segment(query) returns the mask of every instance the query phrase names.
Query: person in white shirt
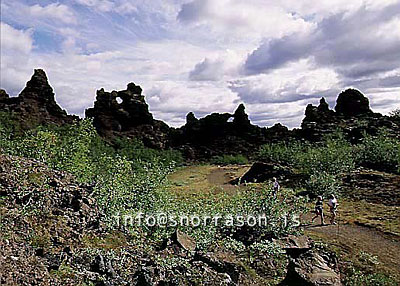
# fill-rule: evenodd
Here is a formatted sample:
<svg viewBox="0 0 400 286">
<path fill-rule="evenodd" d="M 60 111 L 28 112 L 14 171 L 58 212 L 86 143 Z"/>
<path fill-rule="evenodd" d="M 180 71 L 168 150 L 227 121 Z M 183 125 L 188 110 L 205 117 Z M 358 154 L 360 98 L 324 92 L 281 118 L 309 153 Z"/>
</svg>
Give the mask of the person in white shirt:
<svg viewBox="0 0 400 286">
<path fill-rule="evenodd" d="M 336 213 L 338 204 L 337 200 L 333 194 L 332 193 L 329 197 L 328 205 L 330 209 L 331 215 L 331 221 L 330 219 L 331 224 L 336 224 L 335 220 L 336 218 Z"/>
<path fill-rule="evenodd" d="M 280 186 L 276 177 L 274 177 L 273 180 L 273 197 L 276 198 L 278 191 L 279 193 L 280 187 Z"/>
</svg>

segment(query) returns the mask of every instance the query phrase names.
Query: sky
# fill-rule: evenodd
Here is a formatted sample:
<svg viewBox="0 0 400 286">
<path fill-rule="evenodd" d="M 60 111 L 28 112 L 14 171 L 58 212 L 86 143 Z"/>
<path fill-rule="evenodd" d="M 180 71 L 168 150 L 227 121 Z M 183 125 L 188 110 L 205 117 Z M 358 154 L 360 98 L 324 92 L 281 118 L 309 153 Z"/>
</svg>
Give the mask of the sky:
<svg viewBox="0 0 400 286">
<path fill-rule="evenodd" d="M 270 126 L 279 122 L 292 128 L 300 125 L 307 103 L 317 104 L 323 95 L 333 109 L 338 93 L 349 87 L 356 88 L 368 96 L 373 110 L 385 114 L 400 107 L 400 0 L 279 0 L 71 0 L 67 1 L 1 0 L 1 63 L 0 86 L 12 96 L 17 96 L 36 68 L 44 69 L 55 92 L 57 102 L 70 113 L 83 116 L 85 109 L 92 106 L 98 89 L 123 90 L 130 81 L 141 86 L 151 111 L 156 118 L 176 127 L 184 125 L 186 114 L 192 110 L 198 118 L 213 112 L 233 112 L 240 103 L 244 103 L 252 123 L 262 126 Z"/>
</svg>

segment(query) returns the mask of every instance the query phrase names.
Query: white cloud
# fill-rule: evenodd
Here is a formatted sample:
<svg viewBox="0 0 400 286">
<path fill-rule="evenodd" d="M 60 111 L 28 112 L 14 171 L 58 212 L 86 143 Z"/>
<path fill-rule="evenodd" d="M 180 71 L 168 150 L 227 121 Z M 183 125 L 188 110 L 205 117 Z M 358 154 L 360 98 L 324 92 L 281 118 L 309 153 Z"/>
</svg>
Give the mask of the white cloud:
<svg viewBox="0 0 400 286">
<path fill-rule="evenodd" d="M 224 0 L 219 1 L 205 0 L 195 0 L 183 5 L 177 17 L 183 23 L 198 26 L 204 26 L 214 32 L 220 37 L 224 39 L 232 39 L 236 42 L 245 41 L 250 41 L 255 42 L 259 40 L 263 37 L 281 37 L 285 35 L 310 29 L 313 25 L 285 10 L 275 3 L 268 5 L 263 1 L 252 1 Z"/>
<path fill-rule="evenodd" d="M 33 46 L 32 33 L 32 29 L 22 30 L 16 29 L 5 23 L 1 22 L 0 25 L 1 35 L 0 40 L 1 44 L 0 65 L 1 63 L 0 84 L 1 88 L 7 88 L 9 92 L 15 92 L 20 90 L 26 79 L 29 74 L 23 71 L 26 64 L 29 60 L 30 53 Z"/>
<path fill-rule="evenodd" d="M 34 17 L 43 18 L 52 18 L 67 24 L 76 24 L 77 20 L 73 12 L 68 6 L 61 4 L 55 3 L 53 3 L 43 7 L 38 4 L 36 4 L 32 6 L 27 7 L 27 10 L 30 15 Z"/>
<path fill-rule="evenodd" d="M 5 23 L 1 22 L 0 26 L 1 32 L 1 37 L 0 37 L 2 52 L 3 50 L 20 52 L 26 54 L 27 54 L 31 51 L 32 47 L 32 30 L 28 29 L 29 30 L 18 30 Z"/>
<path fill-rule="evenodd" d="M 240 74 L 241 65 L 246 56 L 244 52 L 235 51 L 231 50 L 227 50 L 215 54 L 215 56 L 210 55 L 195 65 L 195 67 L 190 71 L 189 75 L 189 79 L 193 81 L 216 81 L 225 79 L 228 80 Z"/>
<path fill-rule="evenodd" d="M 91 7 L 102 12 L 107 12 L 112 11 L 115 5 L 112 1 L 104 0 L 74 0 L 78 3 L 86 6 Z"/>
<path fill-rule="evenodd" d="M 137 6 L 129 2 L 124 2 L 122 3 L 116 7 L 115 6 L 115 10 L 117 13 L 124 14 L 128 14 L 137 13 L 138 11 L 138 10 Z"/>
<path fill-rule="evenodd" d="M 400 80 L 398 53 L 400 20 L 396 8 L 385 8 L 399 0 L 353 0 L 323 0 L 316 2 L 288 0 L 222 0 L 218 1 L 206 0 L 154 0 L 150 1 L 136 0 L 84 0 L 62 1 L 48 5 L 40 4 L 33 5 L 27 0 L 1 0 L 2 20 L 9 24 L 2 24 L 2 38 L 1 85 L 15 96 L 22 89 L 35 68 L 45 69 L 61 106 L 70 112 L 83 115 L 84 109 L 92 105 L 96 90 L 103 87 L 107 90 L 121 90 L 131 81 L 142 86 L 151 110 L 156 117 L 176 126 L 184 123 L 187 112 L 194 111 L 197 117 L 213 112 L 231 112 L 243 101 L 253 123 L 269 126 L 280 121 L 292 127 L 299 126 L 307 103 L 317 103 L 320 96 L 326 96 L 332 105 L 338 92 L 346 87 L 356 87 L 371 97 L 372 108 L 381 111 L 391 110 L 398 103 Z M 253 56 L 253 66 L 243 65 L 249 54 Z"/>
<path fill-rule="evenodd" d="M 238 96 L 245 102 L 254 103 L 277 103 L 292 102 L 312 98 L 325 91 L 337 88 L 339 82 L 337 74 L 332 70 L 328 68 L 318 68 L 311 60 L 301 60 L 301 61 L 291 64 L 283 68 L 277 69 L 267 74 L 262 74 L 231 81 L 230 89 L 238 94 Z"/>
</svg>

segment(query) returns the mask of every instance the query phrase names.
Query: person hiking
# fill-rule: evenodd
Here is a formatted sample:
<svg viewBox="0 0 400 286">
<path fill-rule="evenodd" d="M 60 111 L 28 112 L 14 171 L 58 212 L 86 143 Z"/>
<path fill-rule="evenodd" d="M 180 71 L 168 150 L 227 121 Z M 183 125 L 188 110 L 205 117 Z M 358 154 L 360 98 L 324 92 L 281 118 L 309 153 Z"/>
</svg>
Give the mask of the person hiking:
<svg viewBox="0 0 400 286">
<path fill-rule="evenodd" d="M 273 177 L 273 197 L 276 198 L 278 191 L 279 193 L 280 187 L 279 183 L 276 177 Z"/>
<path fill-rule="evenodd" d="M 329 197 L 328 205 L 330 209 L 331 215 L 330 223 L 335 225 L 336 224 L 335 220 L 336 218 L 336 214 L 338 203 L 336 198 L 335 198 L 334 194 L 331 194 Z"/>
<path fill-rule="evenodd" d="M 320 217 L 321 219 L 321 225 L 324 225 L 324 221 L 323 206 L 323 198 L 322 196 L 318 196 L 315 205 L 315 212 L 316 216 L 312 219 L 312 224 L 316 218 Z"/>
</svg>

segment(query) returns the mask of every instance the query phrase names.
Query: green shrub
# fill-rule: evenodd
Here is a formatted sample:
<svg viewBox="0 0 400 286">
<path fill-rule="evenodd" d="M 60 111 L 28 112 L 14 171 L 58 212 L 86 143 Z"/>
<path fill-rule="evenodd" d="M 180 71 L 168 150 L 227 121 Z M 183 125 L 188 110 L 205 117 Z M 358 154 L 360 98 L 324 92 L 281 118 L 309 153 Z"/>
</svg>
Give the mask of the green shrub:
<svg viewBox="0 0 400 286">
<path fill-rule="evenodd" d="M 120 155 L 125 157 L 129 160 L 135 160 L 139 159 L 143 161 L 151 161 L 155 159 L 155 158 L 159 159 L 159 162 L 168 165 L 172 163 L 175 165 L 182 165 L 184 160 L 182 155 L 180 151 L 174 150 L 157 150 L 145 147 L 141 141 L 135 139 L 123 138 L 117 138 L 115 145 L 116 152 Z"/>
<path fill-rule="evenodd" d="M 294 166 L 298 165 L 299 156 L 308 149 L 308 145 L 303 143 L 297 142 L 290 142 L 286 143 L 272 143 L 263 145 L 260 149 L 257 156 L 258 160 L 266 162 L 277 163 L 287 165 Z"/>
<path fill-rule="evenodd" d="M 313 196 L 316 196 L 321 195 L 326 196 L 330 194 L 337 194 L 340 189 L 340 181 L 335 175 L 322 171 L 320 172 L 314 172 L 306 182 L 306 188 L 309 193 Z"/>
<path fill-rule="evenodd" d="M 368 286 L 394 286 L 398 285 L 396 281 L 388 276 L 384 274 L 380 273 L 365 273 L 359 270 L 355 270 L 354 268 L 350 268 L 347 272 L 345 278 L 344 285 L 349 286 L 361 286 L 359 285 Z"/>
<path fill-rule="evenodd" d="M 355 162 L 352 150 L 352 146 L 341 136 L 337 138 L 331 137 L 326 138 L 325 142 L 321 146 L 317 146 L 313 148 L 310 148 L 300 156 L 299 164 L 298 168 L 307 174 L 313 174 L 319 172 L 323 172 L 334 175 L 351 171 L 355 168 Z"/>
<path fill-rule="evenodd" d="M 225 165 L 230 165 L 237 164 L 241 165 L 244 164 L 248 164 L 249 161 L 248 160 L 244 155 L 239 154 L 237 155 L 227 155 L 217 156 L 213 157 L 210 161 L 212 164 Z"/>
<path fill-rule="evenodd" d="M 393 172 L 397 172 L 399 168 L 400 156 L 400 143 L 397 139 L 390 137 L 386 131 L 380 131 L 377 136 L 366 135 L 362 141 L 362 143 L 355 147 L 356 160 L 358 165 L 369 168 L 381 171 Z"/>
<path fill-rule="evenodd" d="M 172 161 L 172 155 L 162 156 L 161 151 L 154 152 L 140 145 L 140 152 L 127 153 L 127 148 L 120 154 L 98 136 L 90 120 L 86 119 L 70 125 L 45 127 L 40 127 L 28 131 L 18 136 L 1 137 L 3 151 L 11 155 L 22 156 L 36 159 L 46 164 L 51 168 L 66 171 L 74 175 L 79 182 L 92 184 L 94 188 L 94 195 L 106 215 L 106 220 L 110 220 L 113 215 L 128 209 L 139 209 L 150 211 L 162 202 L 162 196 L 157 195 L 158 188 L 164 184 L 166 174 L 171 171 Z M 125 156 L 132 155 L 130 159 Z"/>
</svg>

